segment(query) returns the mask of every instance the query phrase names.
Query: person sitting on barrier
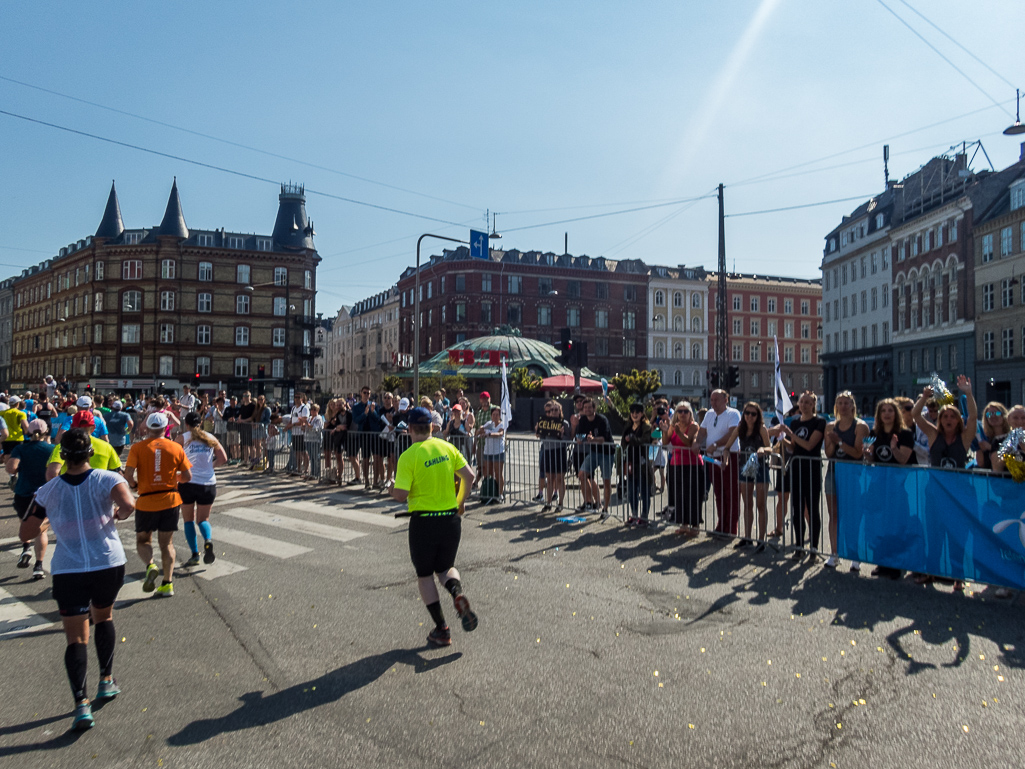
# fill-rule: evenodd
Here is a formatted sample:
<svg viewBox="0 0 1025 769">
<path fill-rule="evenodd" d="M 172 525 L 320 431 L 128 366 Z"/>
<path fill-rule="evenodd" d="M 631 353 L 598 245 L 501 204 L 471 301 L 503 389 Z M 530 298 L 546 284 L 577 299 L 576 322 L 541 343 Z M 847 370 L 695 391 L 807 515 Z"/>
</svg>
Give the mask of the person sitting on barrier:
<svg viewBox="0 0 1025 769">
<path fill-rule="evenodd" d="M 626 427 L 621 440 L 628 500 L 632 515 L 626 520 L 627 526 L 636 525 L 641 528 L 648 528 L 653 475 L 653 465 L 654 453 L 657 449 L 652 444 L 652 427 L 645 414 L 643 404 L 637 402 L 630 404 L 629 411 L 630 422 Z"/>
<path fill-rule="evenodd" d="M 901 466 L 918 464 L 916 452 L 914 450 L 914 433 L 905 426 L 900 404 L 894 399 L 884 399 L 877 403 L 872 434 L 875 441 L 864 451 L 870 462 L 877 464 Z M 886 577 L 899 580 L 903 573 L 898 569 L 877 565 L 871 572 L 872 576 Z"/>
<path fill-rule="evenodd" d="M 863 457 L 863 442 L 870 432 L 867 422 L 858 418 L 854 397 L 850 391 L 844 391 L 837 394 L 834 401 L 834 420 L 827 425 L 824 440 L 826 457 L 834 461 L 827 465 L 825 480 L 826 503 L 829 516 L 829 526 L 830 554 L 825 564 L 827 568 L 836 568 L 838 561 L 837 556 L 838 504 L 835 483 L 835 470 L 834 463 L 839 461 L 860 462 Z M 851 564 L 851 572 L 860 571 L 860 563 L 856 561 Z"/>
<path fill-rule="evenodd" d="M 615 445 L 608 420 L 604 415 L 597 413 L 595 401 L 590 397 L 584 397 L 582 415 L 578 420 L 575 430 L 575 439 L 584 451 L 578 475 L 582 491 L 586 488 L 584 499 L 586 505 L 590 496 L 591 510 L 597 511 L 598 493 L 595 471 L 601 469 L 603 487 L 600 520 L 605 520 L 610 516 L 609 507 L 611 499 L 611 480 Z"/>
<path fill-rule="evenodd" d="M 695 420 L 692 407 L 685 401 L 680 401 L 671 417 L 661 416 L 657 424 L 662 431 L 662 444 L 670 447 L 668 475 L 669 508 L 673 511 L 668 521 L 680 526 L 675 533 L 689 539 L 698 536 L 701 519 L 701 495 L 704 484 L 704 473 L 700 453 L 699 428 Z"/>
<path fill-rule="evenodd" d="M 797 420 L 783 429 L 792 457 L 789 463 L 790 488 L 792 507 L 792 519 L 797 547 L 792 557 L 796 561 L 805 557 L 805 515 L 807 512 L 810 531 L 806 563 L 811 564 L 817 561 L 821 525 L 820 500 L 822 482 L 821 463 L 821 449 L 826 426 L 825 420 L 816 414 L 817 397 L 812 391 L 805 391 L 798 402 L 800 412 Z"/>
<path fill-rule="evenodd" d="M 540 470 L 543 482 L 543 498 L 544 504 L 541 513 L 551 512 L 553 500 L 558 497 L 556 512 L 561 512 L 565 493 L 565 475 L 568 466 L 566 441 L 570 438 L 570 423 L 564 419 L 561 405 L 556 400 L 548 400 L 544 406 L 544 414 L 535 427 L 535 434 L 540 440 Z"/>
<path fill-rule="evenodd" d="M 1007 415 L 1007 408 L 1001 403 L 992 401 L 987 403 L 983 412 L 982 427 L 982 433 L 979 437 L 978 448 L 976 455 L 977 466 L 981 469 L 994 469 L 992 458 L 996 450 L 1007 436 L 1010 431 Z"/>
<path fill-rule="evenodd" d="M 1007 413 L 1008 431 L 1015 429 L 1025 429 L 1025 406 L 1019 405 L 1015 405 L 1009 409 Z M 992 455 L 992 468 L 995 473 L 1007 473 L 1006 461 L 995 452 L 999 445 L 995 445 Z M 1025 445 L 1020 445 L 1014 448 L 1014 453 L 1017 459 L 1025 461 Z"/>
<path fill-rule="evenodd" d="M 493 478 L 497 485 L 498 496 L 483 501 L 486 504 L 495 504 L 499 502 L 504 502 L 504 469 L 506 445 L 505 430 L 502 425 L 501 407 L 495 406 L 491 410 L 489 421 L 479 428 L 478 435 L 483 437 L 482 473 L 484 477 Z"/>
<path fill-rule="evenodd" d="M 754 544 L 753 532 L 755 511 L 757 506 L 758 519 L 757 538 L 759 542 L 756 552 L 764 551 L 768 517 L 766 500 L 767 496 L 768 466 L 759 453 L 770 446 L 768 431 L 764 423 L 764 415 L 759 405 L 752 400 L 743 405 L 740 425 L 732 429 L 725 440 L 729 444 L 735 440 L 739 440 L 740 452 L 738 458 L 741 470 L 739 478 L 741 496 L 743 501 L 744 535 L 733 547 L 742 548 Z M 752 456 L 757 457 L 749 467 Z M 743 469 L 748 469 L 746 475 Z"/>
</svg>

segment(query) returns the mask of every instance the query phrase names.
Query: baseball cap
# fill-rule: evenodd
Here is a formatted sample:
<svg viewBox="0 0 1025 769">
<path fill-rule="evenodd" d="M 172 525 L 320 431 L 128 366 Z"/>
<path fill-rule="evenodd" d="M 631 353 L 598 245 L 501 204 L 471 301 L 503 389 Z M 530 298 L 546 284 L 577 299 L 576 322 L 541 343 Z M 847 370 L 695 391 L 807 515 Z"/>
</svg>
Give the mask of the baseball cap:
<svg viewBox="0 0 1025 769">
<path fill-rule="evenodd" d="M 95 420 L 91 411 L 87 410 L 81 410 L 76 412 L 72 418 L 72 427 L 78 427 L 86 425 L 90 427 L 95 426 Z"/>
<path fill-rule="evenodd" d="M 29 421 L 26 433 L 30 435 L 37 433 L 46 433 L 48 430 L 48 424 L 43 420 L 38 418 Z"/>
<path fill-rule="evenodd" d="M 167 427 L 168 421 L 166 414 L 162 412 L 154 412 L 147 417 L 146 422 L 147 427 L 151 429 L 163 429 Z"/>
<path fill-rule="evenodd" d="M 412 410 L 409 413 L 406 420 L 409 425 L 430 425 L 432 422 L 432 418 L 430 413 L 425 407 L 417 407 Z"/>
<path fill-rule="evenodd" d="M 121 410 L 123 406 L 121 401 L 115 399 L 111 405 L 112 410 Z"/>
<path fill-rule="evenodd" d="M 644 405 L 638 402 L 630 403 L 629 410 L 631 412 L 644 412 Z"/>
<path fill-rule="evenodd" d="M 16 395 L 11 395 L 8 400 L 9 405 L 15 405 L 21 402 L 21 398 Z"/>
<path fill-rule="evenodd" d="M 409 408 L 410 402 L 408 398 L 402 397 L 399 402 L 399 410 L 404 411 Z"/>
<path fill-rule="evenodd" d="M 93 401 L 91 397 L 83 395 L 84 396 L 79 397 L 76 404 L 79 408 L 84 408 L 88 409 L 93 407 Z"/>
<path fill-rule="evenodd" d="M 480 397 L 482 398 L 486 398 L 490 399 L 490 394 L 486 391 L 484 391 L 480 393 Z"/>
<path fill-rule="evenodd" d="M 452 411 L 457 411 L 462 412 L 462 409 L 463 410 L 461 405 L 457 403 L 458 404 L 454 404 L 451 408 Z"/>
</svg>

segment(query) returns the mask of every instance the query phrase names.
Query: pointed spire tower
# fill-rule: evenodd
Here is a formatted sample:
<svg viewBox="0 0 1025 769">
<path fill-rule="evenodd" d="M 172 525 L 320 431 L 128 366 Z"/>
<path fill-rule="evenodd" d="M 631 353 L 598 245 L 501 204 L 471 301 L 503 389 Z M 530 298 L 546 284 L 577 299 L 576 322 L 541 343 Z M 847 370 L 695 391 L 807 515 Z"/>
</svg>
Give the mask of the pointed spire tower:
<svg viewBox="0 0 1025 769">
<path fill-rule="evenodd" d="M 275 247 L 290 251 L 315 250 L 313 239 L 315 233 L 311 221 L 308 220 L 305 208 L 305 195 L 304 186 L 296 184 L 282 184 L 279 196 L 279 207 L 272 235 Z"/>
<path fill-rule="evenodd" d="M 185 223 L 175 177 L 163 219 L 157 231 L 157 236 L 172 236 L 182 239 L 188 239 L 189 231 Z"/>
<path fill-rule="evenodd" d="M 114 240 L 120 237 L 125 228 L 123 222 L 114 182 L 112 180 L 112 184 L 103 216 L 94 237 L 97 238 L 105 238 L 109 240 Z"/>
</svg>

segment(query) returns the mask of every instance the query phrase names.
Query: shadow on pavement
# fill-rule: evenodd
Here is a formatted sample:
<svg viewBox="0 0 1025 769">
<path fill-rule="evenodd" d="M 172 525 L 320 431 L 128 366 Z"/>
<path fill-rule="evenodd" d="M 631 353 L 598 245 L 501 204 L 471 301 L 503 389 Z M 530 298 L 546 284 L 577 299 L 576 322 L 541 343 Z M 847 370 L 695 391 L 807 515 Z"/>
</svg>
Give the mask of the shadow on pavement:
<svg viewBox="0 0 1025 769">
<path fill-rule="evenodd" d="M 40 751 L 55 750 L 71 746 L 86 733 L 70 731 L 70 722 L 72 711 L 15 725 L 0 727 L 0 737 L 26 732 L 63 720 L 69 720 L 69 728 L 66 732 L 44 741 L 12 746 L 0 746 L 0 757 L 11 756 Z"/>
<path fill-rule="evenodd" d="M 372 683 L 397 663 L 411 665 L 416 673 L 424 673 L 458 660 L 462 655 L 459 651 L 436 659 L 425 659 L 418 653 L 429 647 L 420 647 L 415 649 L 396 649 L 381 654 L 369 656 L 329 672 L 318 678 L 298 684 L 266 696 L 261 692 L 250 692 L 239 698 L 242 703 L 237 709 L 221 717 L 194 721 L 167 739 L 168 744 L 177 746 L 201 743 L 220 734 L 266 725 L 340 699 L 348 694 Z"/>
</svg>

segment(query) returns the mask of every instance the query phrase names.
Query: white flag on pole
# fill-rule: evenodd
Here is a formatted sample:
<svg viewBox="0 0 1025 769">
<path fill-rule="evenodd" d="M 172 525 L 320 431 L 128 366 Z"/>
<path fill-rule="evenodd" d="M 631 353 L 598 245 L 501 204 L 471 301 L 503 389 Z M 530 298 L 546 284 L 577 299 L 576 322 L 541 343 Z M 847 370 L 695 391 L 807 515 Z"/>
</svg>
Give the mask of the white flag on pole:
<svg viewBox="0 0 1025 769">
<path fill-rule="evenodd" d="M 774 334 L 775 358 L 775 413 L 780 424 L 783 424 L 785 414 L 791 410 L 793 406 L 787 391 L 783 384 L 778 344 L 778 339 Z"/>
<path fill-rule="evenodd" d="M 507 366 L 505 358 L 501 359 L 502 371 L 502 385 L 501 408 L 502 429 L 506 430 L 511 421 L 512 416 L 507 377 Z"/>
</svg>

